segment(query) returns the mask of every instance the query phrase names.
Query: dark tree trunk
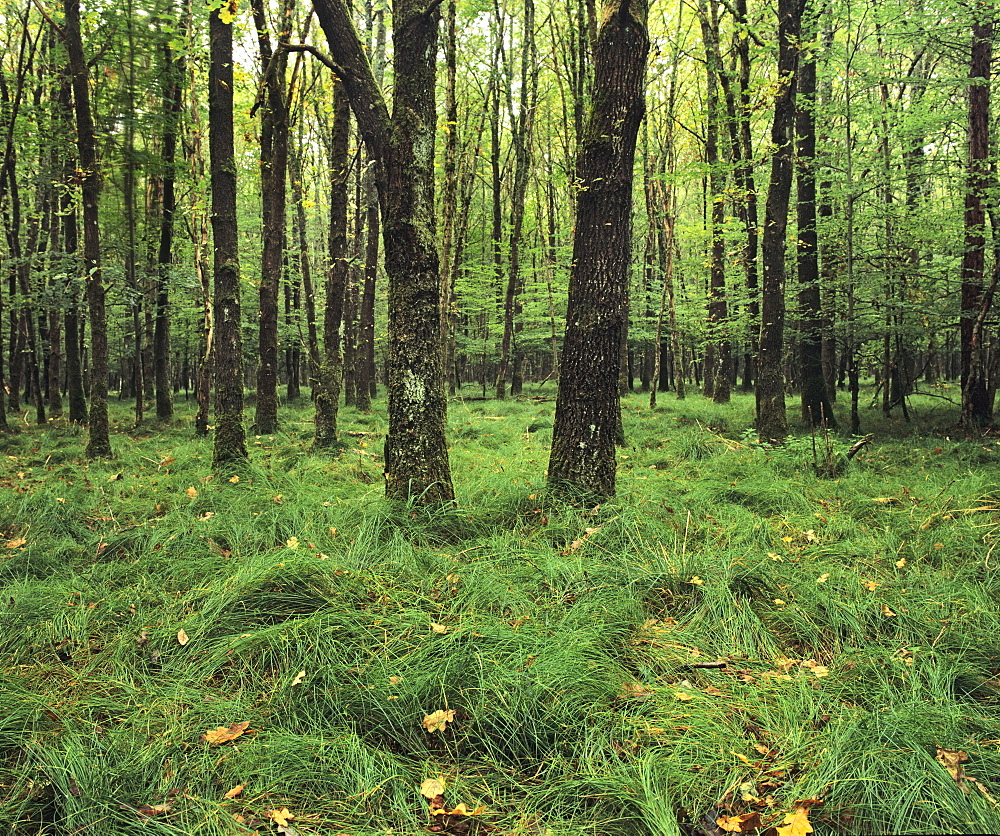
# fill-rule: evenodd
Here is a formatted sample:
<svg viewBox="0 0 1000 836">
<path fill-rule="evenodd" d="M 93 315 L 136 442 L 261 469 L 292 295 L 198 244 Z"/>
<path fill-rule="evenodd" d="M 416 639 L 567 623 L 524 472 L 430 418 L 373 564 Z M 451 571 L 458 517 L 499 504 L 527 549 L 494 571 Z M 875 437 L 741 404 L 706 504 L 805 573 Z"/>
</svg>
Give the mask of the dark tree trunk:
<svg viewBox="0 0 1000 836">
<path fill-rule="evenodd" d="M 324 349 L 317 372 L 316 404 L 314 447 L 327 448 L 337 445 L 337 423 L 343 368 L 341 337 L 348 272 L 347 234 L 350 110 L 343 85 L 337 80 L 334 85 L 332 135 L 329 147 L 330 181 L 330 220 L 328 250 L 330 265 L 327 272 L 324 312 Z"/>
<path fill-rule="evenodd" d="M 243 380 L 240 279 L 236 206 L 236 176 L 233 127 L 233 41 L 231 25 L 221 19 L 221 12 L 235 13 L 235 0 L 227 0 L 222 10 L 210 13 L 209 129 L 214 275 L 215 434 L 213 452 L 213 469 L 220 474 L 242 470 L 248 461 L 243 420 Z"/>
<path fill-rule="evenodd" d="M 975 4 L 973 8 L 978 17 L 973 26 L 969 98 L 969 158 L 965 208 L 965 250 L 962 263 L 961 309 L 961 350 L 962 424 L 971 429 L 984 427 L 992 422 L 993 404 L 992 389 L 981 346 L 983 336 L 981 326 L 984 302 L 988 308 L 989 300 L 983 293 L 985 262 L 985 202 L 990 174 L 989 122 L 990 68 L 992 56 L 993 21 L 985 4 Z"/>
<path fill-rule="evenodd" d="M 286 187 L 288 148 L 288 109 L 285 92 L 285 73 L 288 53 L 279 47 L 288 40 L 290 29 L 291 3 L 287 0 L 282 5 L 278 35 L 279 49 L 276 54 L 272 50 L 263 0 L 254 0 L 251 4 L 258 36 L 259 56 L 263 74 L 260 140 L 260 160 L 262 203 L 262 230 L 263 242 L 259 299 L 258 363 L 254 431 L 259 434 L 272 434 L 278 430 L 278 296 L 284 256 Z"/>
<path fill-rule="evenodd" d="M 729 403 L 731 395 L 730 375 L 732 368 L 731 348 L 727 332 L 728 308 L 726 294 L 725 259 L 725 233 L 724 228 L 726 216 L 725 176 L 720 159 L 718 138 L 722 104 L 718 94 L 718 82 L 723 71 L 718 43 L 718 12 L 715 0 L 711 0 L 711 5 L 702 0 L 699 4 L 699 13 L 706 52 L 707 79 L 706 96 L 708 108 L 705 145 L 705 157 L 709 170 L 709 196 L 711 204 L 711 240 L 708 315 L 708 338 L 712 361 L 706 353 L 706 395 L 718 403 Z"/>
<path fill-rule="evenodd" d="M 778 0 L 779 34 L 778 87 L 771 133 L 773 149 L 762 245 L 763 255 L 763 277 L 761 299 L 761 325 L 757 367 L 756 404 L 758 433 L 762 441 L 783 443 L 787 435 L 787 420 L 785 407 L 783 362 L 784 330 L 785 240 L 793 170 L 792 161 L 798 43 L 804 0 Z"/>
<path fill-rule="evenodd" d="M 823 363 L 823 312 L 821 306 L 818 254 L 816 185 L 816 137 L 815 120 L 816 96 L 816 57 L 814 48 L 809 47 L 799 65 L 796 99 L 796 131 L 798 136 L 797 163 L 797 270 L 800 287 L 798 298 L 800 314 L 799 339 L 802 417 L 813 426 L 837 427 L 828 395 Z M 812 14 L 808 26 L 807 37 L 815 34 L 815 18 Z"/>
<path fill-rule="evenodd" d="M 336 61 L 345 69 L 343 80 L 363 137 L 377 164 L 377 181 L 383 216 L 386 272 L 389 278 L 388 432 L 385 453 L 387 498 L 432 503 L 454 499 L 445 435 L 446 402 L 441 355 L 440 290 L 438 257 L 435 240 L 433 186 L 433 157 L 435 129 L 434 84 L 439 8 L 416 0 L 397 0 L 394 4 L 394 65 L 393 118 L 389 113 L 343 0 L 312 0 Z"/>
<path fill-rule="evenodd" d="M 166 78 L 163 96 L 163 108 L 165 119 L 162 149 L 164 172 L 162 184 L 162 213 L 159 233 L 153 342 L 153 376 L 155 385 L 156 413 L 158 420 L 170 420 L 173 414 L 173 402 L 170 375 L 169 289 L 176 204 L 175 184 L 176 178 L 175 161 L 178 129 L 180 123 L 185 63 L 183 55 L 174 57 L 169 46 L 164 46 L 164 63 Z"/>
<path fill-rule="evenodd" d="M 634 155 L 638 131 L 644 112 L 644 79 L 649 42 L 646 24 L 648 8 L 645 0 L 609 0 L 605 4 L 594 50 L 594 96 L 577 163 L 576 225 L 567 314 L 548 479 L 553 488 L 604 498 L 616 494 L 616 443 L 621 413 L 618 391 L 620 347 L 627 314 L 626 303 L 631 245 L 631 211 Z"/>
<path fill-rule="evenodd" d="M 108 346 L 104 288 L 102 279 L 98 204 L 101 186 L 101 175 L 98 165 L 95 128 L 90 104 L 87 62 L 83 53 L 79 0 L 64 0 L 65 24 L 65 40 L 71 76 L 76 117 L 79 166 L 82 173 L 82 210 L 84 229 L 84 259 L 91 334 L 90 367 L 90 413 L 87 455 L 92 458 L 111 455 L 108 409 Z"/>
</svg>

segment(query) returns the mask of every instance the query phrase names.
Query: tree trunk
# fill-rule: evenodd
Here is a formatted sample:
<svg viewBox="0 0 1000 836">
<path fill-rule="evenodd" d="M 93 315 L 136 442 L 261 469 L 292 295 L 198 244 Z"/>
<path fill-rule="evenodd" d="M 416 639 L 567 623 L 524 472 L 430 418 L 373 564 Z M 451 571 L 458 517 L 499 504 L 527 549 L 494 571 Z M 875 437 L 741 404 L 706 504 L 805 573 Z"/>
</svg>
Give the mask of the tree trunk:
<svg viewBox="0 0 1000 836">
<path fill-rule="evenodd" d="M 288 108 L 285 91 L 285 74 L 288 54 L 280 45 L 288 41 L 291 21 L 291 0 L 284 0 L 279 21 L 278 52 L 273 52 L 262 0 L 252 0 L 253 15 L 258 37 L 258 45 L 262 76 L 262 104 L 260 138 L 260 157 L 263 243 L 259 292 L 258 367 L 254 425 L 254 431 L 259 434 L 272 434 L 278 430 L 278 294 L 284 258 L 286 189 L 288 149 Z"/>
<path fill-rule="evenodd" d="M 233 42 L 231 20 L 235 10 L 235 0 L 227 0 L 221 10 L 210 12 L 209 127 L 213 246 L 214 250 L 214 292 L 215 426 L 213 454 L 213 470 L 221 475 L 241 470 L 248 462 L 243 421 L 243 379 L 240 280 L 236 202 L 236 171 L 234 153 L 233 110 Z"/>
<path fill-rule="evenodd" d="M 818 251 L 816 185 L 816 131 L 815 127 L 816 89 L 816 56 L 814 47 L 806 47 L 807 51 L 799 64 L 796 101 L 796 131 L 798 136 L 797 163 L 797 270 L 800 287 L 798 298 L 800 314 L 799 339 L 802 417 L 813 426 L 837 427 L 828 395 L 823 365 L 823 314 L 821 306 Z M 813 13 L 808 24 L 807 39 L 815 35 L 815 17 Z"/>
<path fill-rule="evenodd" d="M 84 259 L 91 334 L 90 373 L 90 415 L 87 454 L 90 458 L 111 456 L 108 409 L 108 350 L 105 295 L 101 271 L 100 233 L 98 207 L 101 184 L 101 173 L 98 166 L 95 128 L 90 104 L 88 68 L 83 51 L 80 23 L 80 0 L 63 0 L 65 16 L 65 40 L 71 76 L 76 117 L 79 166 L 82 172 L 82 209 L 84 229 Z"/>
<path fill-rule="evenodd" d="M 318 448 L 330 448 L 337 444 L 337 424 L 344 360 L 341 343 L 344 308 L 348 274 L 347 229 L 349 160 L 350 109 L 342 83 L 338 79 L 334 84 L 333 115 L 329 148 L 330 184 L 330 220 L 328 246 L 329 266 L 327 274 L 324 313 L 324 349 L 317 372 L 316 403 L 314 446 Z"/>
<path fill-rule="evenodd" d="M 973 24 L 969 98 L 969 158 L 965 208 L 965 248 L 962 265 L 961 308 L 961 345 L 962 425 L 970 429 L 982 428 L 992 423 L 993 403 L 980 342 L 983 335 L 976 327 L 984 302 L 983 287 L 985 267 L 985 201 L 990 172 L 989 103 L 993 29 L 992 13 L 986 3 L 979 2 L 973 6 L 977 18 Z"/>
<path fill-rule="evenodd" d="M 793 170 L 792 154 L 799 30 L 805 0 L 778 0 L 779 34 L 778 86 L 771 132 L 773 149 L 762 245 L 763 255 L 763 275 L 761 299 L 761 326 L 757 365 L 756 405 L 758 435 L 763 442 L 783 443 L 787 436 L 787 422 L 785 406 L 783 362 L 784 332 L 785 239 Z"/>
<path fill-rule="evenodd" d="M 393 118 L 388 110 L 343 0 L 312 0 L 336 61 L 346 70 L 342 77 L 363 138 L 377 164 L 377 181 L 382 212 L 386 270 L 389 278 L 388 432 L 385 446 L 386 495 L 389 499 L 429 503 L 454 499 L 445 436 L 446 405 L 441 357 L 440 283 L 434 224 L 433 173 L 435 130 L 434 86 L 439 8 L 416 0 L 395 0 L 393 6 L 394 40 Z"/>
<path fill-rule="evenodd" d="M 648 9 L 645 0 L 605 0 L 594 52 L 594 96 L 577 163 L 576 222 L 565 334 L 548 479 L 556 490 L 583 493 L 600 499 L 616 494 L 616 440 L 620 419 L 618 380 L 621 337 L 625 325 L 628 279 L 631 250 L 631 211 L 634 155 L 639 126 L 644 114 L 644 79 L 649 42 L 646 24 Z"/>
</svg>

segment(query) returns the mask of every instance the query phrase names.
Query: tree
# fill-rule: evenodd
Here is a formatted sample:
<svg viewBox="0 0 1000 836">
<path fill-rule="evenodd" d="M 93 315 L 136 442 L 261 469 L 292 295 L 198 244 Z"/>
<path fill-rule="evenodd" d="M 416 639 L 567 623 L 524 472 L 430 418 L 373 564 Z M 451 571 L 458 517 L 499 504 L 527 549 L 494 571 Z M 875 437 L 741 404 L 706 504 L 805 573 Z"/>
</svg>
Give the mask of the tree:
<svg viewBox="0 0 1000 836">
<path fill-rule="evenodd" d="M 992 422 L 994 384 L 990 386 L 988 370 L 984 366 L 986 359 L 981 349 L 983 319 L 989 308 L 992 294 L 984 294 L 985 250 L 985 203 L 990 174 L 989 151 L 989 103 L 993 29 L 992 6 L 978 1 L 973 7 L 972 45 L 968 102 L 969 141 L 967 186 L 965 196 L 965 247 L 962 263 L 961 311 L 961 348 L 962 424 L 969 428 L 980 428 Z"/>
<path fill-rule="evenodd" d="M 236 0 L 224 0 L 223 5 L 210 13 L 209 128 L 211 195 L 214 256 L 214 350 L 216 387 L 213 468 L 218 474 L 240 470 L 248 459 L 243 422 L 243 395 L 240 279 L 236 203 L 236 172 L 234 154 L 233 108 L 233 52 L 232 21 L 236 11 Z"/>
<path fill-rule="evenodd" d="M 588 122 L 581 141 L 576 170 L 577 187 L 576 220 L 565 333 L 548 476 L 549 483 L 557 490 L 584 493 L 601 499 L 615 495 L 616 441 L 621 415 L 618 388 L 620 346 L 626 322 L 626 300 L 631 252 L 633 167 L 638 130 L 644 114 L 644 80 L 649 43 L 646 0 L 605 0 L 594 48 L 594 91 Z"/>
<path fill-rule="evenodd" d="M 762 241 L 763 261 L 760 338 L 757 362 L 756 406 L 757 410 L 757 431 L 762 441 L 782 443 L 788 434 L 785 407 L 783 357 L 785 304 L 784 300 L 786 231 L 793 170 L 793 131 L 800 27 L 805 0 L 778 0 L 779 55 L 777 69 L 778 82 L 771 131 L 772 153 Z"/>
<path fill-rule="evenodd" d="M 439 4 L 410 0 L 395 0 L 393 5 L 394 45 L 393 111 L 391 117 L 344 0 L 313 0 L 315 11 L 329 43 L 365 143 L 376 164 L 376 181 L 383 218 L 383 240 L 389 285 L 388 430 L 385 448 L 386 497 L 430 503 L 454 499 L 445 435 L 446 402 L 441 355 L 440 284 L 434 220 L 433 179 L 435 121 L 435 68 Z"/>
<path fill-rule="evenodd" d="M 78 157 L 81 173 L 82 212 L 84 231 L 84 260 L 91 335 L 90 413 L 87 452 L 88 457 L 110 456 L 112 452 L 109 434 L 108 399 L 108 349 L 105 292 L 101 270 L 101 246 L 99 216 L 99 200 L 101 188 L 101 174 L 97 157 L 96 134 L 90 102 L 88 67 L 83 51 L 79 0 L 64 0 L 65 26 L 64 33 L 73 93 L 76 120 Z"/>
</svg>

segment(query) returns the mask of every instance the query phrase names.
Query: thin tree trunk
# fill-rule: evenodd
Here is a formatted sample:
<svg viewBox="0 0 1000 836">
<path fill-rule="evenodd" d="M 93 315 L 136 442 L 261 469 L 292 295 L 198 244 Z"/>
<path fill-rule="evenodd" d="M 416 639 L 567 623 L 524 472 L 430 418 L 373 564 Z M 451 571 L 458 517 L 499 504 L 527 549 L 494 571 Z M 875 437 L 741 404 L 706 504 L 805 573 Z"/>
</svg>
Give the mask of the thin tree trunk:
<svg viewBox="0 0 1000 836">
<path fill-rule="evenodd" d="M 96 133 L 90 104 L 88 68 L 83 51 L 79 0 L 63 0 L 65 16 L 65 41 L 71 75 L 76 116 L 78 157 L 82 176 L 82 209 L 84 228 L 84 259 L 91 334 L 90 367 L 90 416 L 87 455 L 92 458 L 112 455 L 108 410 L 108 344 L 104 289 L 101 270 L 101 255 L 98 205 L 101 186 L 101 174 L 97 158 Z"/>
</svg>

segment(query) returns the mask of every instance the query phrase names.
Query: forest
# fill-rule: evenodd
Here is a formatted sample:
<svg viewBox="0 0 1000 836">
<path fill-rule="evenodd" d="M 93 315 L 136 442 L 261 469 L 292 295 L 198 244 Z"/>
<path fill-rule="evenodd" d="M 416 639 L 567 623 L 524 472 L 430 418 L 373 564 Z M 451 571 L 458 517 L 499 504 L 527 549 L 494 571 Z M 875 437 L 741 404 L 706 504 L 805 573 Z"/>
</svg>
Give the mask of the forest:
<svg viewBox="0 0 1000 836">
<path fill-rule="evenodd" d="M 1000 832 L 1000 585 L 994 552 L 1000 536 L 1000 450 L 993 413 L 1000 357 L 994 300 L 1000 274 L 996 129 L 990 99 L 997 6 L 985 0 L 774 0 L 364 0 L 3 0 L 0 82 L 0 717 L 0 823 L 16 836 L 152 834 L 683 836 Z"/>
</svg>

